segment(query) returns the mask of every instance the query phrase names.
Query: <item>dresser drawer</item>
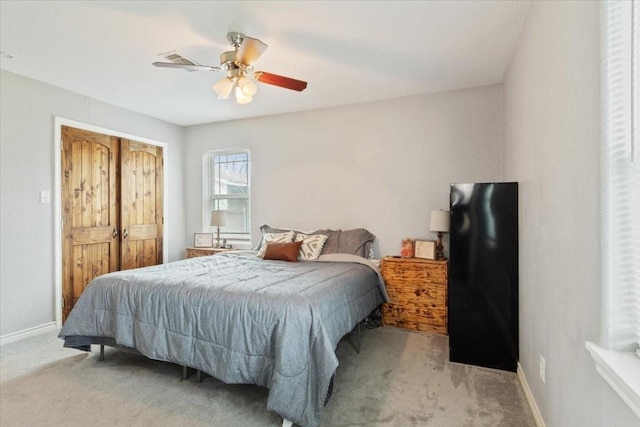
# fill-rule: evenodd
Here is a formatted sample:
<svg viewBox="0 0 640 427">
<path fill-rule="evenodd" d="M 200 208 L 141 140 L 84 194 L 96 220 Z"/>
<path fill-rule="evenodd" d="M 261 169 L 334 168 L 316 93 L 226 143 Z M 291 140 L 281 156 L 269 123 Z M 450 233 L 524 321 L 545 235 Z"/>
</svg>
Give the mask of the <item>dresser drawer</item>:
<svg viewBox="0 0 640 427">
<path fill-rule="evenodd" d="M 438 264 L 419 261 L 415 262 L 404 262 L 394 259 L 391 260 L 385 259 L 383 268 L 385 281 L 393 284 L 400 283 L 405 284 L 409 283 L 416 284 L 421 284 L 425 282 L 430 282 L 436 284 L 447 285 L 447 272 L 446 263 L 440 263 Z"/>
<path fill-rule="evenodd" d="M 214 255 L 223 252 L 228 251 L 231 249 L 217 248 L 205 248 L 187 247 L 186 250 L 186 258 L 190 258 Z"/>
<path fill-rule="evenodd" d="M 447 313 L 445 308 L 438 308 L 407 304 L 395 304 L 391 303 L 383 305 L 383 325 L 400 327 L 408 329 L 443 334 L 447 334 Z"/>
<path fill-rule="evenodd" d="M 392 303 L 405 302 L 423 303 L 426 304 L 435 301 L 440 304 L 446 303 L 446 285 L 436 285 L 428 282 L 420 283 L 403 283 L 399 285 L 392 283 L 390 287 L 387 281 L 387 291 Z"/>
</svg>

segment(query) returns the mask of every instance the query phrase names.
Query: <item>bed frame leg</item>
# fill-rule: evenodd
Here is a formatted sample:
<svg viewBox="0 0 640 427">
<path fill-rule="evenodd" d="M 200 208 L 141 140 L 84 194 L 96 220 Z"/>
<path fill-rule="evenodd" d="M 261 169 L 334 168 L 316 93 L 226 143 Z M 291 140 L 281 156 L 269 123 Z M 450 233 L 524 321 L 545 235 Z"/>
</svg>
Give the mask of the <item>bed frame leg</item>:
<svg viewBox="0 0 640 427">
<path fill-rule="evenodd" d="M 201 383 L 203 379 L 202 378 L 202 371 L 198 369 L 197 372 L 197 382 L 200 383 Z"/>
<path fill-rule="evenodd" d="M 283 418 L 283 422 L 282 427 L 291 427 L 293 426 L 293 422 L 289 420 Z"/>
<path fill-rule="evenodd" d="M 357 354 L 361 353 L 360 352 L 361 340 L 361 322 L 358 322 L 357 326 L 356 327 L 356 340 L 354 344 L 354 348 L 355 348 Z"/>
<path fill-rule="evenodd" d="M 185 365 L 183 365 L 182 374 L 182 379 L 184 380 L 188 379 L 188 367 Z"/>
<path fill-rule="evenodd" d="M 99 361 L 104 361 L 104 344 L 101 344 L 100 346 L 100 350 Z"/>
</svg>

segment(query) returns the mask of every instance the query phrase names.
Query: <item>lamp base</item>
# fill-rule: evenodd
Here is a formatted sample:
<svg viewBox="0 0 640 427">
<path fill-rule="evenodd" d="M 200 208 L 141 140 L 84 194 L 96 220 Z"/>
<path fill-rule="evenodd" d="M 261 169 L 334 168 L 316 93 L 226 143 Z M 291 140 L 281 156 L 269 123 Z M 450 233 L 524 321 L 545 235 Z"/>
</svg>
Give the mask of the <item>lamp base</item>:
<svg viewBox="0 0 640 427">
<path fill-rule="evenodd" d="M 447 260 L 444 256 L 444 250 L 442 240 L 442 236 L 443 236 L 442 232 L 438 232 L 437 237 L 438 235 L 438 239 L 436 245 L 436 250 L 435 259 L 438 260 Z"/>
</svg>

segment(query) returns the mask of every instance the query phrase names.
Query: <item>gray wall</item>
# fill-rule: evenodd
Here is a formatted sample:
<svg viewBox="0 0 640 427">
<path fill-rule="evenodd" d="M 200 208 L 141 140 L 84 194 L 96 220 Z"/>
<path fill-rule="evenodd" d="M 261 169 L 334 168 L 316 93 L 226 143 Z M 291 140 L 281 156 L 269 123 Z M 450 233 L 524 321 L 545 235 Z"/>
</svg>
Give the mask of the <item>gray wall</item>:
<svg viewBox="0 0 640 427">
<path fill-rule="evenodd" d="M 584 345 L 586 340 L 597 341 L 600 335 L 601 286 L 600 273 L 600 99 L 599 2 L 534 2 L 504 83 L 505 139 L 505 179 L 520 181 L 520 363 L 547 426 L 638 426 L 638 419 L 597 373 L 593 362 Z M 543 384 L 538 375 L 539 354 L 546 358 L 547 382 Z"/>
<path fill-rule="evenodd" d="M 189 127 L 186 132 L 185 161 L 185 183 L 188 188 L 186 221 L 188 233 L 202 231 L 202 155 L 206 150 L 236 147 L 250 147 L 252 166 L 252 235 L 254 245 L 259 239 L 259 226 L 264 223 L 274 226 L 304 229 L 365 227 L 378 237 L 374 247 L 377 257 L 399 253 L 403 237 L 436 239 L 428 230 L 431 209 L 448 209 L 449 183 L 500 180 L 502 176 L 502 118 L 500 85 L 478 88 L 260 118 Z"/>
<path fill-rule="evenodd" d="M 54 190 L 54 117 L 59 116 L 77 121 L 168 143 L 166 170 L 169 178 L 168 229 L 168 257 L 171 261 L 182 257 L 185 242 L 182 155 L 183 128 L 93 100 L 78 94 L 1 70 L 0 77 L 0 198 L 0 336 L 43 325 L 55 321 L 54 250 L 54 198 L 58 197 Z M 39 204 L 39 190 L 51 190 L 52 204 Z"/>
</svg>

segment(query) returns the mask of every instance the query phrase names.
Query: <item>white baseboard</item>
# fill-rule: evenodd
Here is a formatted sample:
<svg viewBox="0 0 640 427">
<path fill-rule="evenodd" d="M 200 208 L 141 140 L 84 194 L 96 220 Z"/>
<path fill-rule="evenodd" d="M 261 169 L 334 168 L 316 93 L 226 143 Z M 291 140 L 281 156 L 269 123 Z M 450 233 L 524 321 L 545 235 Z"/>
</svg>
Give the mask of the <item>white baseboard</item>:
<svg viewBox="0 0 640 427">
<path fill-rule="evenodd" d="M 20 331 L 5 335 L 0 338 L 0 346 L 14 342 L 20 341 L 27 338 L 44 333 L 57 330 L 56 322 L 50 322 L 45 324 L 30 328 Z"/>
<path fill-rule="evenodd" d="M 527 382 L 523 371 L 521 367 L 520 363 L 518 363 L 517 368 L 517 376 L 524 392 L 526 398 L 535 420 L 537 427 L 547 427 L 542 417 L 539 409 Z"/>
</svg>

